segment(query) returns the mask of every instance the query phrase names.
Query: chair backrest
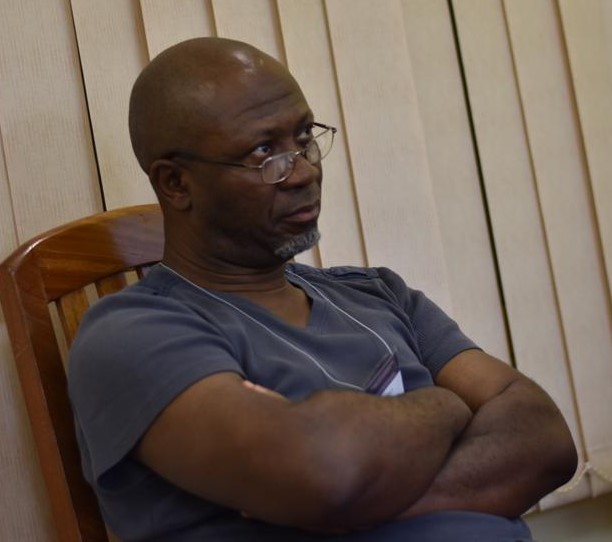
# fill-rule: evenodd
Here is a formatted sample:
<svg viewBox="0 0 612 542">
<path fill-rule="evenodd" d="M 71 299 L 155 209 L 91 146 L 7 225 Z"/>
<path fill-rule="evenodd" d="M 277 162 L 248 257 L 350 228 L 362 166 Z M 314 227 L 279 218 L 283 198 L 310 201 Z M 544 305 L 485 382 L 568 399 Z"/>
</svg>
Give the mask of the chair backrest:
<svg viewBox="0 0 612 542">
<path fill-rule="evenodd" d="M 163 247 L 163 229 L 161 213 L 158 205 L 143 205 L 101 213 L 54 229 L 22 245 L 0 265 L 0 298 L 42 469 L 60 541 L 108 542 L 109 538 L 92 490 L 83 477 L 68 394 L 65 369 L 66 355 L 84 312 L 97 298 L 119 290 L 146 273 L 147 269 L 161 259 Z"/>
</svg>

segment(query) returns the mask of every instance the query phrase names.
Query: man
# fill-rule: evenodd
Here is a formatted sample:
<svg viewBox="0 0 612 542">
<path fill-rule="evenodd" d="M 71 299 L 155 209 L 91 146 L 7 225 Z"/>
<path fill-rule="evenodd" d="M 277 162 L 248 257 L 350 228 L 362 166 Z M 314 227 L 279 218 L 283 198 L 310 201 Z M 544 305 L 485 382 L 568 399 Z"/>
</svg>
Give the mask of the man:
<svg viewBox="0 0 612 542">
<path fill-rule="evenodd" d="M 95 489 L 110 527 L 124 540 L 269 540 L 426 541 L 530 540 L 528 529 L 518 516 L 572 475 L 577 456 L 568 428 L 550 398 L 529 379 L 478 349 L 441 310 L 388 269 L 335 268 L 324 271 L 286 262 L 317 242 L 322 177 L 321 160 L 331 148 L 334 129 L 316 121 L 298 85 L 281 64 L 249 45 L 225 39 L 205 38 L 186 41 L 165 51 L 148 65 L 135 83 L 130 102 L 130 130 L 134 150 L 159 199 L 164 217 L 166 242 L 163 260 L 142 282 L 99 302 L 87 315 L 71 352 L 69 380 L 86 476 Z"/>
</svg>

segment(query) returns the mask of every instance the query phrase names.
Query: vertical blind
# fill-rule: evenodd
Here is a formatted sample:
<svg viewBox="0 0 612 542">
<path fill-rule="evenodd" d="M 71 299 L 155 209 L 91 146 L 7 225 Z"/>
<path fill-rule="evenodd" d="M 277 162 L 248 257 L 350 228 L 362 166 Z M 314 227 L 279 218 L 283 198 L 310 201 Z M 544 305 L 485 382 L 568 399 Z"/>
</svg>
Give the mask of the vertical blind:
<svg viewBox="0 0 612 542">
<path fill-rule="evenodd" d="M 215 35 L 248 41 L 286 64 L 300 83 L 318 120 L 340 127 L 334 150 L 325 161 L 321 244 L 299 259 L 314 265 L 385 265 L 397 270 L 410 285 L 423 290 L 458 321 L 464 330 L 489 352 L 513 364 L 542 385 L 561 407 L 580 449 L 580 474 L 566 487 L 541 501 L 543 509 L 612 490 L 612 421 L 609 392 L 612 387 L 611 277 L 612 265 L 612 3 L 605 0 L 253 0 L 0 0 L 0 258 L 4 258 L 17 244 L 50 227 L 101 210 L 154 201 L 154 195 L 132 154 L 127 129 L 128 96 L 134 79 L 148 61 L 166 47 L 189 37 Z M 0 539 L 51 539 L 49 512 L 34 454 L 4 325 L 0 319 L 0 456 L 4 490 L 0 496 L 0 511 L 10 518 L 0 524 Z"/>
</svg>

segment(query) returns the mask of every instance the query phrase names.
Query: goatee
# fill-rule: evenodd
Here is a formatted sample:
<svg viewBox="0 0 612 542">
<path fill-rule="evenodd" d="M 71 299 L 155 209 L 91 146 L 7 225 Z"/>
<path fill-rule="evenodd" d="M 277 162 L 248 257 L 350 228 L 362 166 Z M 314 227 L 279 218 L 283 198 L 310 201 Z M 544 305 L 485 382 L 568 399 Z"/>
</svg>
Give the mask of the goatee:
<svg viewBox="0 0 612 542">
<path fill-rule="evenodd" d="M 309 249 L 314 246 L 319 242 L 321 236 L 317 227 L 315 226 L 309 231 L 296 235 L 274 250 L 274 254 L 278 257 L 286 261 L 292 258 L 296 255 Z"/>
</svg>

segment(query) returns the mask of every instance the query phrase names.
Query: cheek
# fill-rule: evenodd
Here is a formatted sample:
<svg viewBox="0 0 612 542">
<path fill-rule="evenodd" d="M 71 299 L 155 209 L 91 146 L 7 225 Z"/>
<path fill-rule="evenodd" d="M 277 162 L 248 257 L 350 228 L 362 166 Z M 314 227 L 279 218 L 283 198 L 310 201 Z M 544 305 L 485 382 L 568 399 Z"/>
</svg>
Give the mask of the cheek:
<svg viewBox="0 0 612 542">
<path fill-rule="evenodd" d="M 205 212 L 216 222 L 224 224 L 228 229 L 241 229 L 265 226 L 271 216 L 271 211 L 274 204 L 274 194 L 264 186 L 264 190 L 249 185 L 245 187 L 243 182 L 241 187 L 232 190 L 228 189 L 209 194 Z"/>
</svg>

